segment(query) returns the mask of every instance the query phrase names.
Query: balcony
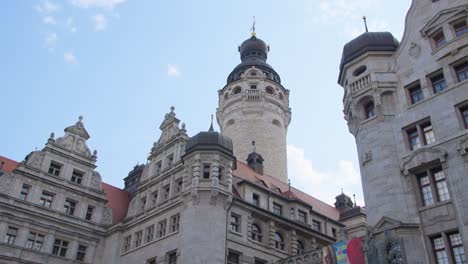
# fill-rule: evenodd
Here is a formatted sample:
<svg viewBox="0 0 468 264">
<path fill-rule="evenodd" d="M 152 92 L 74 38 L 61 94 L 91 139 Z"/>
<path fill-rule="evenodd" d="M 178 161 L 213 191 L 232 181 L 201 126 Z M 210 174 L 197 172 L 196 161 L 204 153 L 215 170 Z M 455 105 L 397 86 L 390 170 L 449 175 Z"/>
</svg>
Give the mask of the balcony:
<svg viewBox="0 0 468 264">
<path fill-rule="evenodd" d="M 349 86 L 352 94 L 355 95 L 363 91 L 365 88 L 370 86 L 371 82 L 371 78 L 370 74 L 367 75 L 350 84 Z"/>
</svg>

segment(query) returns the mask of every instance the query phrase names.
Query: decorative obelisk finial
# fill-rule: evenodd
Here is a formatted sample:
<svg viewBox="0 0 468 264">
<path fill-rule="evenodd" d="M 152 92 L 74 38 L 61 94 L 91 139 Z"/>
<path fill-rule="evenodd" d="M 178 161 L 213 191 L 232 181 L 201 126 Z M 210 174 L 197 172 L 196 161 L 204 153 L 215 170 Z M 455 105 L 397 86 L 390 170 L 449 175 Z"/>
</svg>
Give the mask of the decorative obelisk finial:
<svg viewBox="0 0 468 264">
<path fill-rule="evenodd" d="M 366 16 L 363 16 L 362 18 L 364 22 L 365 26 L 366 33 L 367 31 L 368 33 L 368 28 L 366 18 Z"/>
<path fill-rule="evenodd" d="M 255 27 L 255 16 L 253 16 L 253 24 L 251 30 L 252 31 L 251 34 L 252 36 L 256 36 Z"/>
<path fill-rule="evenodd" d="M 214 132 L 213 123 L 213 115 L 211 115 L 211 126 L 210 124 L 209 132 Z"/>
<path fill-rule="evenodd" d="M 252 141 L 253 152 L 257 152 L 256 151 L 255 141 Z"/>
</svg>

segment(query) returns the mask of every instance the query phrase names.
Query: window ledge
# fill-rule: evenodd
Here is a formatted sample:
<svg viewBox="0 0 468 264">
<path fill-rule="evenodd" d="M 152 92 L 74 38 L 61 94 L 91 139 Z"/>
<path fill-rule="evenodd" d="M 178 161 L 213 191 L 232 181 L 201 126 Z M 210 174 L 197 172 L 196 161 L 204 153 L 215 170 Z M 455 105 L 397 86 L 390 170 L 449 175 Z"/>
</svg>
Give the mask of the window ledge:
<svg viewBox="0 0 468 264">
<path fill-rule="evenodd" d="M 446 200 L 448 201 L 438 202 L 436 203 L 431 205 L 423 206 L 418 209 L 419 212 L 421 212 L 433 209 L 434 208 L 435 208 L 447 205 L 452 203 L 452 201 L 450 200 Z"/>
<path fill-rule="evenodd" d="M 243 236 L 241 232 L 237 232 L 232 230 L 230 230 L 230 233 L 241 237 Z"/>
<path fill-rule="evenodd" d="M 362 125 L 369 123 L 374 120 L 377 119 L 378 115 L 377 117 L 377 114 L 373 116 L 362 121 L 361 124 Z"/>
</svg>

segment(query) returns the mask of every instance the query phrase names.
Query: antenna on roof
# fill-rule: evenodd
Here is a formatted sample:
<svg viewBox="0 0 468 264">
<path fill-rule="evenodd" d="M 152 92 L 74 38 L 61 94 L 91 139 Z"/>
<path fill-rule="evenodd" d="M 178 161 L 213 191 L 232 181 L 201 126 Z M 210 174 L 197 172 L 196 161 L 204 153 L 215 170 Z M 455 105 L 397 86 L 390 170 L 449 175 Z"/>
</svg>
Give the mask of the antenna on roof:
<svg viewBox="0 0 468 264">
<path fill-rule="evenodd" d="M 252 31 L 251 34 L 252 36 L 256 36 L 255 27 L 255 16 L 253 16 L 253 24 L 251 30 Z"/>
<path fill-rule="evenodd" d="M 368 28 L 366 18 L 366 16 L 363 16 L 362 18 L 364 22 L 365 26 L 366 33 L 367 31 L 368 33 Z"/>
</svg>

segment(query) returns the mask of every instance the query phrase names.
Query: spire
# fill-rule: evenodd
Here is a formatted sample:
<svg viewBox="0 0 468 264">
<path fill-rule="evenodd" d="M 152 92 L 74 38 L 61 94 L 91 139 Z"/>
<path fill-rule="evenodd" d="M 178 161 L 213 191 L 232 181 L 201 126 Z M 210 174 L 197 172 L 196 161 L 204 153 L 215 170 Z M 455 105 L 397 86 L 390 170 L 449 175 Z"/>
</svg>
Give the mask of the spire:
<svg viewBox="0 0 468 264">
<path fill-rule="evenodd" d="M 253 24 L 251 30 L 252 31 L 251 34 L 254 38 L 256 36 L 255 27 L 255 16 L 253 16 Z"/>
<path fill-rule="evenodd" d="M 208 132 L 215 132 L 213 126 L 213 115 L 211 115 L 211 124 L 209 129 Z"/>
<path fill-rule="evenodd" d="M 364 22 L 366 32 L 368 32 L 367 21 L 366 20 L 366 16 L 363 16 L 362 18 Z"/>
</svg>

